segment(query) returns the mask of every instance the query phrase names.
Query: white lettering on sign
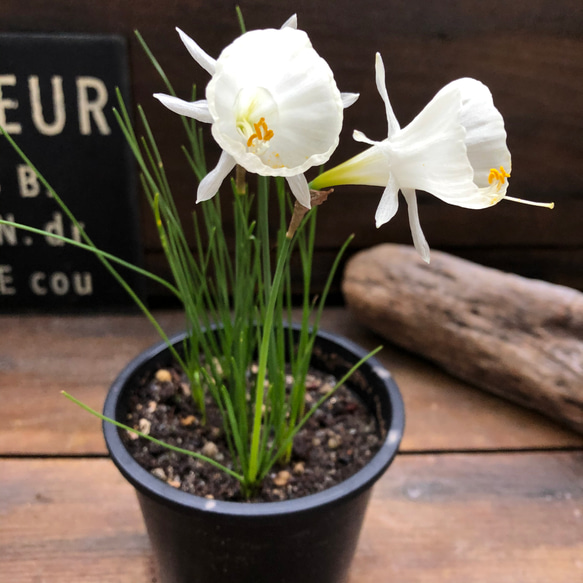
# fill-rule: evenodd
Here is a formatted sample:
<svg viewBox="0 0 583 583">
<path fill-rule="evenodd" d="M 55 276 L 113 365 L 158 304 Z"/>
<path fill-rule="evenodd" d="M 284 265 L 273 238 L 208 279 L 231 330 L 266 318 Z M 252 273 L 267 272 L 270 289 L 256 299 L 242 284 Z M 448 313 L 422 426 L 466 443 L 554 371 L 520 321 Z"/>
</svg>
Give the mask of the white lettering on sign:
<svg viewBox="0 0 583 583">
<path fill-rule="evenodd" d="M 30 97 L 32 118 L 35 126 L 42 135 L 53 136 L 59 134 L 63 131 L 66 119 L 65 104 L 63 89 L 63 80 L 61 76 L 52 76 L 51 79 L 53 108 L 52 123 L 47 123 L 44 116 L 42 106 L 39 82 L 39 77 L 34 75 L 28 78 L 29 92 Z"/>
<path fill-rule="evenodd" d="M 94 126 L 101 135 L 111 135 L 111 130 L 104 113 L 109 97 L 107 87 L 101 79 L 90 76 L 80 76 L 75 79 L 76 96 L 69 101 L 77 105 L 78 126 L 81 135 L 91 135 Z M 31 75 L 27 77 L 31 119 L 34 126 L 39 133 L 48 136 L 55 136 L 61 134 L 65 128 L 67 119 L 66 115 L 64 86 L 62 76 L 54 75 L 50 77 L 52 97 L 52 115 L 46 115 L 43 111 L 40 87 L 41 83 L 38 75 Z M 17 100 L 5 94 L 4 88 L 16 87 L 18 82 L 16 75 L 12 74 L 0 75 L 0 124 L 8 134 L 22 134 L 22 124 L 14 118 L 22 111 Z"/>
<path fill-rule="evenodd" d="M 44 231 L 51 234 L 56 236 L 63 237 L 64 235 L 64 231 L 62 214 L 58 212 L 54 212 L 52 215 L 52 220 L 44 224 Z M 66 243 L 64 241 L 47 235 L 45 239 L 48 245 L 53 246 L 62 246 Z"/>
<path fill-rule="evenodd" d="M 16 75 L 5 74 L 7 75 L 0 75 L 0 124 L 8 134 L 19 134 L 23 131 L 20 123 L 12 121 L 12 122 L 7 121 L 6 114 L 6 110 L 18 108 L 18 101 L 8 98 L 4 98 L 2 86 L 16 86 Z"/>
<path fill-rule="evenodd" d="M 34 171 L 27 164 L 19 164 L 17 167 L 17 174 L 20 196 L 24 198 L 35 198 L 40 192 L 40 184 Z"/>
<path fill-rule="evenodd" d="M 70 276 L 62 272 L 55 272 L 49 275 L 43 272 L 37 271 L 32 274 L 29 279 L 29 285 L 31 290 L 35 295 L 42 296 L 46 295 L 50 292 L 55 295 L 59 296 L 63 296 L 71 292 L 79 296 L 92 295 L 93 291 L 92 282 L 92 275 L 88 272 L 75 272 Z"/>
<path fill-rule="evenodd" d="M 17 180 L 19 188 L 19 193 L 22 198 L 35 198 L 41 193 L 41 184 L 35 171 L 31 167 L 26 164 L 20 164 L 16 166 Z M 46 196 L 50 198 L 53 197 L 50 191 L 46 190 Z"/>
<path fill-rule="evenodd" d="M 93 77 L 80 77 L 76 78 L 80 133 L 83 135 L 91 135 L 91 115 L 101 134 L 106 135 L 110 134 L 111 132 L 103 111 L 108 99 L 108 94 L 106 86 L 100 79 Z M 96 94 L 96 98 L 92 100 L 89 99 L 89 91 L 91 88 Z"/>
<path fill-rule="evenodd" d="M 0 224 L 0 246 L 5 244 L 13 246 L 17 245 L 17 236 L 15 227 L 11 225 Z M 5 219 L 0 214 L 0 219 L 6 220 L 14 223 L 14 214 L 6 214 Z"/>
<path fill-rule="evenodd" d="M 16 295 L 16 289 L 12 286 L 13 280 L 12 275 L 11 277 L 12 267 L 9 265 L 0 265 L 0 295 Z"/>
<path fill-rule="evenodd" d="M 81 233 L 81 229 L 85 230 L 85 224 L 82 222 L 78 221 L 78 226 L 74 224 L 71 225 L 71 237 L 74 241 L 79 242 L 81 242 L 82 238 Z"/>
<path fill-rule="evenodd" d="M 51 235 L 55 235 L 58 237 L 66 237 L 62 213 L 58 212 L 53 212 L 52 219 L 46 223 L 43 228 L 49 234 L 45 236 L 46 243 L 52 246 L 63 246 L 66 242 Z M 82 238 L 80 229 L 84 229 L 85 226 L 83 222 L 79 222 L 78 226 L 71 223 L 70 226 L 71 239 L 77 242 L 81 242 Z"/>
</svg>

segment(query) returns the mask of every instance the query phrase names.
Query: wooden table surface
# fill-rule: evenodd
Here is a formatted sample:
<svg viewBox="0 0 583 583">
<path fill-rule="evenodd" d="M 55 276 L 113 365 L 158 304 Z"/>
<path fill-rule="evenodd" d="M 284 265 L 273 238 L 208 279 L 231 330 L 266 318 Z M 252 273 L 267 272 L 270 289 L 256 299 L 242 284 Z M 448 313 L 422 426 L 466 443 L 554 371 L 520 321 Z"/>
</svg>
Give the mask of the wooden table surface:
<svg viewBox="0 0 583 583">
<path fill-rule="evenodd" d="M 407 426 L 399 455 L 375 488 L 348 583 L 572 583 L 583 582 L 583 438 L 539 416 L 457 381 L 424 360 L 388 345 L 379 357 L 392 372 L 404 396 Z M 99 422 L 59 395 L 63 388 L 95 408 L 101 409 L 108 386 L 127 361 L 158 339 L 142 316 L 92 316 L 2 316 L 0 324 L 0 581 L 8 583 L 151 583 L 157 580 L 149 545 L 134 493 L 107 457 Z M 383 341 L 363 329 L 345 309 L 327 309 L 322 327 L 344 335 L 370 349 Z M 168 332 L 181 329 L 180 314 L 165 312 L 157 314 Z"/>
</svg>

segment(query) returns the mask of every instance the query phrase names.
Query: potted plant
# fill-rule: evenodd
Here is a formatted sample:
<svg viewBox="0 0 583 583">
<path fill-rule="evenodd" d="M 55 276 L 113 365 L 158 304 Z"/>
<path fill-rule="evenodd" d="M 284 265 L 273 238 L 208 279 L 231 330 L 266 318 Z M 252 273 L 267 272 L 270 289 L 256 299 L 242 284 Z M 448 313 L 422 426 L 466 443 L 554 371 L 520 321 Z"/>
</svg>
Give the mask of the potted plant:
<svg viewBox="0 0 583 583">
<path fill-rule="evenodd" d="M 162 481 L 137 463 L 126 447 L 127 436 L 110 422 L 104 422 L 104 435 L 113 461 L 136 490 L 163 582 L 210 581 L 216 583 L 231 581 L 338 582 L 346 579 L 373 484 L 390 464 L 397 451 L 404 430 L 404 411 L 399 391 L 392 378 L 377 360 L 371 357 L 361 366 L 349 385 L 370 411 L 377 411 L 379 430 L 383 436 L 377 453 L 369 458 L 363 468 L 344 481 L 315 494 L 276 502 L 234 502 L 193 495 Z M 148 371 L 166 370 L 173 360 L 164 342 L 142 354 L 126 368 L 114 383 L 105 402 L 104 415 L 109 418 L 125 419 L 127 415 L 127 395 Z M 320 332 L 315 343 L 313 365 L 340 378 L 367 356 L 365 351 L 346 340 Z M 177 346 L 185 339 L 183 333 L 171 340 Z M 296 326 L 293 330 L 296 342 L 300 332 Z"/>
<path fill-rule="evenodd" d="M 164 583 L 196 580 L 231 583 L 257 581 L 337 583 L 345 580 L 372 485 L 392 461 L 402 437 L 404 418 L 402 401 L 394 381 L 374 357 L 346 341 L 320 332 L 320 319 L 332 278 L 350 239 L 342 247 L 318 301 L 309 295 L 317 209 L 333 191 L 324 188 L 345 184 L 366 184 L 385 188 L 375 218 L 379 227 L 397 212 L 399 189 L 406 199 L 414 245 L 427 262 L 430 253 L 419 223 L 415 188 L 420 188 L 452 204 L 481 209 L 507 198 L 511 161 L 502 119 L 486 86 L 472 79 L 460 79 L 444 87 L 411 124 L 400 130 L 385 89 L 383 59 L 376 57 L 376 83 L 385 104 L 389 137 L 377 143 L 355 131 L 354 137 L 370 146 L 357 156 L 307 182 L 304 173 L 328 161 L 338 144 L 344 110 L 359 96 L 338 91 L 332 71 L 291 17 L 281 28 L 246 32 L 239 12 L 243 33 L 214 60 L 182 31 L 178 33 L 192 57 L 212 76 L 202 100 L 185 101 L 177 97 L 155 58 L 141 42 L 168 87 L 169 94 L 155 94 L 160 103 L 182 116 L 188 141 L 185 156 L 199 182 L 197 194 L 202 220 L 194 216 L 194 252 L 188 243 L 156 143 L 142 110 L 138 109 L 145 137 L 138 136 L 121 98 L 116 116 L 140 167 L 142 182 L 174 280 L 169 282 L 97 249 L 62 200 L 38 173 L 41 180 L 84 239 L 63 241 L 94 251 L 159 331 L 163 343 L 137 357 L 114 382 L 101 415 L 67 396 L 105 421 L 104 434 L 114 462 L 136 489 Z M 184 305 L 186 333 L 169 339 L 151 313 L 118 272 L 119 266 L 133 269 L 165 286 Z M 343 398 L 340 417 L 361 411 L 372 436 L 364 455 L 337 453 L 340 445 L 359 433 L 318 433 L 333 415 L 337 400 Z M 315 424 L 309 447 L 327 450 L 335 464 L 322 483 L 313 483 L 308 491 L 295 489 L 299 476 L 308 474 L 298 441 Z M 232 191 L 234 249 L 230 248 L 217 191 L 233 170 Z M 201 137 L 195 121 L 211 124 L 212 135 L 223 151 L 216 167 L 207 173 Z M 295 251 L 303 275 L 300 324 L 291 325 L 292 292 L 290 262 Z M 210 472 L 236 484 L 194 495 Z M 165 457 L 164 467 L 151 467 L 137 455 L 149 445 L 148 459 Z M 274 235 L 268 207 L 276 200 L 279 219 Z M 245 172 L 258 174 L 256 194 L 251 195 Z M 187 460 L 187 477 L 171 464 L 178 459 Z M 310 389 L 315 370 L 325 376 Z M 24 225 L 0 221 L 32 232 L 37 230 Z M 166 417 L 157 425 L 152 422 L 161 411 Z M 183 447 L 191 436 L 199 446 Z M 31 166 L 7 133 L 1 131 Z M 265 484 L 272 488 L 265 498 Z"/>
</svg>

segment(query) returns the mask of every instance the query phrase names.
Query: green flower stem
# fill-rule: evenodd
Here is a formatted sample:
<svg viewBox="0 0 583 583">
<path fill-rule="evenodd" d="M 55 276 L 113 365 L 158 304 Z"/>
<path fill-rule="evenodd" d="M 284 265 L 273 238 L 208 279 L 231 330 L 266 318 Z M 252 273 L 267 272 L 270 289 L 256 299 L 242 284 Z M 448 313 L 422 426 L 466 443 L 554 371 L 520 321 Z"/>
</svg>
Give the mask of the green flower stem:
<svg viewBox="0 0 583 583">
<path fill-rule="evenodd" d="M 246 32 L 246 27 L 243 16 L 242 12 L 239 5 L 235 5 L 237 6 L 235 8 L 237 17 L 241 32 L 241 34 L 245 34 Z"/>
<path fill-rule="evenodd" d="M 274 312 L 288 255 L 291 245 L 291 240 L 286 237 L 280 250 L 277 264 L 263 323 L 263 332 L 259 354 L 257 380 L 255 394 L 255 401 L 252 436 L 251 442 L 248 473 L 248 482 L 252 484 L 256 482 L 258 471 L 259 449 L 262 424 L 264 398 L 267 360 L 269 351 L 269 345 L 274 319 Z"/>
</svg>

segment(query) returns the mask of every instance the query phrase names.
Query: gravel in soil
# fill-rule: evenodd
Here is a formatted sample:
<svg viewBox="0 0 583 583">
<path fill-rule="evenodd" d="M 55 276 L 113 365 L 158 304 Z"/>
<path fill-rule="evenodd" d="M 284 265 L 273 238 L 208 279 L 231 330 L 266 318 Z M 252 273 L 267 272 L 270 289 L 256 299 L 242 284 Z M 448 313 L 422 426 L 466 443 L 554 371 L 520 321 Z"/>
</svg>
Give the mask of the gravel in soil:
<svg viewBox="0 0 583 583">
<path fill-rule="evenodd" d="M 381 441 L 377 422 L 358 398 L 347 387 L 341 387 L 313 415 L 295 438 L 291 461 L 287 464 L 274 466 L 250 502 L 268 502 L 292 499 L 322 491 L 348 478 L 364 466 L 379 449 Z M 177 369 L 160 369 L 142 382 L 129 399 L 125 424 L 172 445 L 201 453 L 228 467 L 232 467 L 229 450 L 218 409 L 211 398 L 207 399 L 207 423 L 203 425 L 191 397 L 187 381 Z M 178 489 L 206 498 L 230 501 L 244 501 L 238 481 L 208 463 L 183 454 L 177 453 L 127 431 L 122 431 L 123 442 L 137 462 L 159 479 Z M 306 380 L 306 410 L 335 385 L 335 378 L 312 370 Z"/>
</svg>

